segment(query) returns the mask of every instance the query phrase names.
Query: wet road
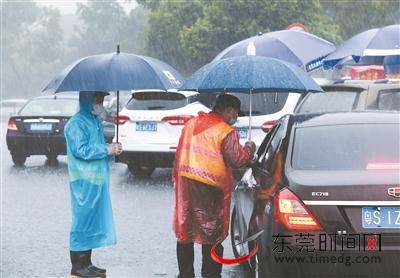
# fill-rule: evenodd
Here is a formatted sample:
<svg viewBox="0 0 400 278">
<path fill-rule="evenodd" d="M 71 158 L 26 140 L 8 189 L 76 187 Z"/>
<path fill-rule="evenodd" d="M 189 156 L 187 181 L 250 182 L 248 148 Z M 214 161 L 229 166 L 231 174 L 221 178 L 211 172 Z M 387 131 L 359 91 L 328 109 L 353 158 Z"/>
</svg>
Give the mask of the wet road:
<svg viewBox="0 0 400 278">
<path fill-rule="evenodd" d="M 33 156 L 27 159 L 26 167 L 19 169 L 14 167 L 5 142 L 5 123 L 1 125 L 1 268 L 0 273 L 1 277 L 68 277 L 70 269 L 68 242 L 70 225 L 70 206 L 66 157 L 59 157 L 59 166 L 55 168 L 45 165 L 45 156 Z M 125 165 L 111 163 L 111 192 L 118 242 L 116 246 L 93 250 L 93 262 L 108 269 L 108 277 L 174 277 L 178 274 L 175 252 L 176 241 L 171 228 L 173 212 L 173 188 L 170 179 L 170 170 L 157 170 L 151 179 L 138 180 L 130 175 Z M 239 266 L 224 266 L 223 277 L 243 277 L 244 274 Z M 196 245 L 195 274 L 200 277 L 201 257 L 201 247 Z M 224 242 L 225 256 L 233 257 L 229 239 Z"/>
</svg>

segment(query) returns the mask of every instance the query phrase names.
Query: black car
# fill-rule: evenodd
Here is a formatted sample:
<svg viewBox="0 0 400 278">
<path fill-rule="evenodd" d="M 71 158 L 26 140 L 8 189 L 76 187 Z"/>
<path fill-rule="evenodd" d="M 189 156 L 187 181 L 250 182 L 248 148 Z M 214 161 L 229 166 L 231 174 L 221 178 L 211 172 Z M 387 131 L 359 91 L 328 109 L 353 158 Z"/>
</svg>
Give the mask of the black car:
<svg viewBox="0 0 400 278">
<path fill-rule="evenodd" d="M 32 155 L 46 155 L 50 163 L 56 162 L 57 155 L 66 155 L 66 144 L 64 136 L 64 127 L 70 117 L 76 113 L 78 108 L 78 99 L 77 94 L 58 94 L 54 95 L 43 96 L 34 98 L 27 102 L 16 115 L 11 117 L 8 122 L 8 126 L 6 138 L 7 145 L 15 165 L 20 166 L 24 165 L 26 158 Z"/>
<path fill-rule="evenodd" d="M 400 252 L 400 115 L 395 112 L 363 112 L 288 115 L 282 118 L 267 135 L 258 151 L 258 161 L 244 175 L 235 190 L 235 206 L 232 213 L 231 224 L 231 239 L 234 252 L 237 257 L 242 256 L 255 248 L 255 242 L 259 242 L 260 247 L 256 257 L 245 263 L 254 273 L 261 277 L 321 277 L 325 275 L 332 277 L 364 277 L 368 275 L 375 277 L 400 277 L 400 270 L 398 263 Z M 256 241 L 249 241 L 253 237 L 257 237 Z"/>
</svg>

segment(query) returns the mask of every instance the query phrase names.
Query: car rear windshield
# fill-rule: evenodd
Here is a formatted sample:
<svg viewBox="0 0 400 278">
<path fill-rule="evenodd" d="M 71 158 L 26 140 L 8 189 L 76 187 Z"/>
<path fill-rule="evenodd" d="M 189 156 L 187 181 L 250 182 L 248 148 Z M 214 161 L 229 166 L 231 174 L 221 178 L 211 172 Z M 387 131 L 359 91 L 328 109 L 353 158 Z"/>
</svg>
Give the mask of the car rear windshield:
<svg viewBox="0 0 400 278">
<path fill-rule="evenodd" d="M 135 93 L 125 107 L 130 110 L 168 110 L 177 109 L 183 107 L 189 103 L 189 99 L 182 94 L 178 93 L 162 92 L 145 92 L 141 93 Z"/>
<path fill-rule="evenodd" d="M 352 124 L 350 125 L 322 126 L 312 127 L 297 128 L 295 132 L 292 160 L 292 168 L 300 170 L 366 170 L 368 165 L 376 163 L 399 163 L 400 157 L 400 126 L 397 124 Z"/>
<path fill-rule="evenodd" d="M 379 92 L 378 99 L 378 109 L 381 110 L 389 110 L 400 111 L 400 89 L 395 89 L 393 90 L 384 90 Z"/>
<path fill-rule="evenodd" d="M 35 99 L 28 102 L 23 108 L 18 115 L 25 116 L 71 116 L 76 113 L 79 105 L 78 99 Z"/>
<path fill-rule="evenodd" d="M 299 107 L 296 112 L 299 113 L 320 113 L 336 111 L 350 111 L 355 108 L 357 99 L 360 93 L 354 92 L 346 92 L 340 91 L 342 92 L 313 93 L 306 96 L 306 97 Z"/>
<path fill-rule="evenodd" d="M 284 108 L 289 93 L 273 93 L 269 92 L 267 93 L 254 93 L 252 96 L 252 115 L 263 115 L 272 114 L 278 112 Z M 241 103 L 241 116 L 248 116 L 250 108 L 250 99 L 249 94 L 242 93 L 238 93 L 230 92 L 229 94 L 233 95 L 240 99 Z M 197 99 L 206 106 L 211 109 L 215 106 L 217 94 L 213 93 L 202 93 L 198 95 Z"/>
</svg>

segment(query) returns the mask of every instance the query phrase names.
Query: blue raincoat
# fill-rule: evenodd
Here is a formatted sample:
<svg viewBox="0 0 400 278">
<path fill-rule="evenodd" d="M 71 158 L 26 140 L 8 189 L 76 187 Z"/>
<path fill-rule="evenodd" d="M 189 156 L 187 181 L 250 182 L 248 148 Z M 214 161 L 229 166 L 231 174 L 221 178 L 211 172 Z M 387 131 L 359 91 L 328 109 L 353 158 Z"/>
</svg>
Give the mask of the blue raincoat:
<svg viewBox="0 0 400 278">
<path fill-rule="evenodd" d="M 95 248 L 112 245 L 116 245 L 116 239 L 112 209 L 109 190 L 109 179 L 110 175 L 108 150 L 105 141 L 102 126 L 99 119 L 92 112 L 94 92 L 80 92 L 79 98 L 80 106 L 80 111 L 70 119 L 65 128 L 65 136 L 67 144 L 67 150 L 68 166 L 70 181 L 70 189 L 72 213 L 72 224 L 70 234 L 70 251 L 83 251 Z"/>
</svg>

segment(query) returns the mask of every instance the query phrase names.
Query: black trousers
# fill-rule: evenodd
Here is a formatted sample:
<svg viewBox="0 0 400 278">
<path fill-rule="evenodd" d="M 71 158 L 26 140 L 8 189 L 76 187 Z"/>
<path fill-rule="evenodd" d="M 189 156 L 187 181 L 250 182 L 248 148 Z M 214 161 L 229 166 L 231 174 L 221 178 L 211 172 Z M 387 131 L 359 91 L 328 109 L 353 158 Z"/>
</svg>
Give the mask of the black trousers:
<svg viewBox="0 0 400 278">
<path fill-rule="evenodd" d="M 185 244 L 177 242 L 177 256 L 179 271 L 179 278 L 191 278 L 195 277 L 193 264 L 194 262 L 194 243 L 189 243 Z M 211 253 L 212 244 L 202 244 L 202 266 L 201 271 L 202 277 L 207 278 L 217 278 L 221 277 L 222 265 L 214 261 L 211 257 Z M 215 250 L 217 255 L 221 257 L 223 256 L 223 247 L 220 243 Z"/>
</svg>

